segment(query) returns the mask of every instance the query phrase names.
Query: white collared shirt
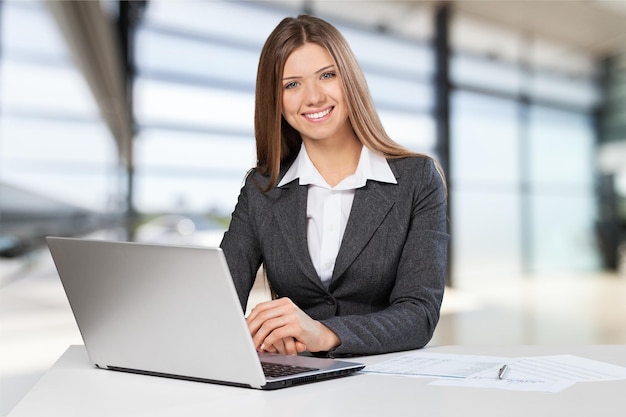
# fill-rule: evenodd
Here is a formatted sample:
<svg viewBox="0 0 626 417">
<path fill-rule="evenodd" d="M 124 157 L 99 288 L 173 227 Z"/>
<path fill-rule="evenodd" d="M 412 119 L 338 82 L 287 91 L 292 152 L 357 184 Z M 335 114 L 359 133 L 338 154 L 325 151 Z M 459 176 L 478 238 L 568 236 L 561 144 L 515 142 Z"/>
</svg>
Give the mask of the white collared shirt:
<svg viewBox="0 0 626 417">
<path fill-rule="evenodd" d="M 308 185 L 307 214 L 307 241 L 310 255 L 315 268 L 324 285 L 328 286 L 332 275 L 336 259 L 349 217 L 356 189 L 366 185 L 367 180 L 397 184 L 396 179 L 385 158 L 374 153 L 363 146 L 357 168 L 354 174 L 347 177 L 334 187 L 329 186 L 315 167 L 308 156 L 304 144 L 302 144 L 299 154 L 277 187 L 279 187 L 299 178 L 299 185 Z"/>
</svg>

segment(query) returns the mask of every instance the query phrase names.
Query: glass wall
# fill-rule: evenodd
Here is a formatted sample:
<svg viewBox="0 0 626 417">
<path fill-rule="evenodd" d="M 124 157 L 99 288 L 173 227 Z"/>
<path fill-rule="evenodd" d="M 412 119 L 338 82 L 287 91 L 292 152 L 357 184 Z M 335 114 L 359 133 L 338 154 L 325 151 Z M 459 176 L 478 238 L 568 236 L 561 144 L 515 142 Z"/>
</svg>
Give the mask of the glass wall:
<svg viewBox="0 0 626 417">
<path fill-rule="evenodd" d="M 115 143 L 99 116 L 98 110 L 82 76 L 75 66 L 56 24 L 43 2 L 4 1 L 2 5 L 0 80 L 0 150 L 0 182 L 21 188 L 71 204 L 93 210 L 105 210 L 116 196 L 117 160 Z"/>
<path fill-rule="evenodd" d="M 123 210 L 120 180 L 124 174 L 119 168 L 115 143 L 104 122 L 82 75 L 75 65 L 57 24 L 44 2 L 26 1 L 2 1 L 0 8 L 0 256 L 16 256 L 42 246 L 45 234 L 71 234 L 91 231 L 113 218 L 110 214 Z"/>
<path fill-rule="evenodd" d="M 598 246 L 595 239 L 596 201 L 594 193 L 594 154 L 595 143 L 591 115 L 538 105 L 532 105 L 530 109 L 528 124 L 528 163 L 530 247 L 529 259 L 531 271 L 545 271 L 569 269 L 578 270 L 588 270 L 598 266 L 597 251 Z"/>
<path fill-rule="evenodd" d="M 494 50 L 473 49 L 461 35 L 466 28 L 467 22 L 457 18 L 452 30 L 455 40 L 451 62 L 451 76 L 454 89 L 451 98 L 451 216 L 453 235 L 453 281 L 460 286 L 476 283 L 481 278 L 502 280 L 518 277 L 523 274 L 556 271 L 589 271 L 599 267 L 598 248 L 595 235 L 596 209 L 595 182 L 595 151 L 594 112 L 599 100 L 599 92 L 594 80 L 591 57 L 582 57 L 583 66 L 559 64 L 559 68 L 550 68 L 533 61 L 533 44 L 516 32 L 499 29 L 498 48 Z M 490 27 L 486 26 L 480 30 L 488 32 Z"/>
<path fill-rule="evenodd" d="M 450 214 L 453 237 L 453 268 L 455 282 L 466 277 L 493 275 L 511 276 L 519 273 L 523 267 L 523 240 L 522 207 L 520 187 L 521 176 L 518 107 L 516 101 L 458 90 L 451 96 L 451 173 Z"/>
<path fill-rule="evenodd" d="M 150 2 L 137 35 L 136 45 L 138 73 L 135 90 L 135 102 L 139 132 L 136 144 L 137 187 L 136 206 L 143 213 L 166 212 L 209 212 L 228 217 L 233 210 L 245 173 L 254 165 L 256 157 L 253 128 L 254 90 L 259 55 L 265 39 L 283 17 L 296 15 L 299 11 L 263 6 L 253 2 Z M 363 68 L 384 125 L 394 139 L 412 149 L 431 153 L 434 147 L 433 98 L 432 86 L 433 66 L 432 52 L 427 46 L 387 34 L 379 33 L 328 17 L 346 36 Z"/>
<path fill-rule="evenodd" d="M 560 63 L 552 67 L 537 59 L 540 40 L 527 40 L 518 32 L 456 17 L 451 21 L 451 111 L 450 210 L 454 282 L 460 285 L 479 277 L 500 277 L 555 270 L 587 270 L 599 267 L 595 237 L 596 199 L 594 192 L 595 131 L 593 115 L 599 100 L 592 58 L 550 52 Z M 139 24 L 134 46 L 137 75 L 134 84 L 134 108 L 137 131 L 135 143 L 135 208 L 142 214 L 186 213 L 207 214 L 228 221 L 247 170 L 255 164 L 253 117 L 255 79 L 259 53 L 266 37 L 283 17 L 298 15 L 302 10 L 259 2 L 209 1 L 149 1 Z M 123 210 L 124 173 L 118 164 L 116 147 L 80 72 L 74 65 L 58 28 L 44 2 L 2 1 L 0 71 L 0 182 L 72 206 L 92 211 Z M 344 16 L 319 14 L 336 25 L 348 39 L 364 71 L 384 125 L 394 139 L 416 151 L 435 155 L 434 81 L 435 73 L 432 33 L 416 38 L 360 25 L 348 19 Z"/>
</svg>

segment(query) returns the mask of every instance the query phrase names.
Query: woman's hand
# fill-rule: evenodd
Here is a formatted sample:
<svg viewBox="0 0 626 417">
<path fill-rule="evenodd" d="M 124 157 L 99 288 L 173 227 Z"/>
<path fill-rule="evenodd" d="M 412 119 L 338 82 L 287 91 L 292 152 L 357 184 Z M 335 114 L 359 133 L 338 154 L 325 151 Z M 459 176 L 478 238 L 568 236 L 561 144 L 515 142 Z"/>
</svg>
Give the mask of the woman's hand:
<svg viewBox="0 0 626 417">
<path fill-rule="evenodd" d="M 313 352 L 326 351 L 340 344 L 340 340 L 335 333 L 321 323 L 311 318 L 298 307 L 288 298 L 281 298 L 261 303 L 254 307 L 247 318 L 247 322 L 255 347 L 259 350 L 275 353 L 288 354 L 294 355 L 305 350 Z"/>
</svg>

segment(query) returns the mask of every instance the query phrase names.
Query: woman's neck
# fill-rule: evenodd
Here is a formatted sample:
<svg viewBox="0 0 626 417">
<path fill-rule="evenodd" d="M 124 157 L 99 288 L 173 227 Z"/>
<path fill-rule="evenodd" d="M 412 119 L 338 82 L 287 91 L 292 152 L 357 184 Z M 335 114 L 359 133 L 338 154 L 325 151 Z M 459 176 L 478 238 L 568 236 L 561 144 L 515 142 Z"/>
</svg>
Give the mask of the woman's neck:
<svg viewBox="0 0 626 417">
<path fill-rule="evenodd" d="M 354 174 L 356 171 L 361 154 L 362 146 L 361 142 L 354 136 L 348 139 L 344 139 L 340 141 L 321 141 L 313 140 L 305 142 L 307 153 L 313 164 L 324 179 L 331 187 L 334 187 L 347 177 Z"/>
</svg>

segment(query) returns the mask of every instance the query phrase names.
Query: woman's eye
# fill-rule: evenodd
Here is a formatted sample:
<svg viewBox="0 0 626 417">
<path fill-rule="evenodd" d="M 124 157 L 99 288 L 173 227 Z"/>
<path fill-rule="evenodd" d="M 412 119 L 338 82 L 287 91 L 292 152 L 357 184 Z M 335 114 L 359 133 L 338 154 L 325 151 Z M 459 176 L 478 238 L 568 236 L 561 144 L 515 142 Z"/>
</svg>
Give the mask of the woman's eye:
<svg viewBox="0 0 626 417">
<path fill-rule="evenodd" d="M 325 72 L 327 73 L 323 73 L 321 77 L 323 79 L 328 79 L 333 78 L 336 74 L 333 72 Z"/>
<path fill-rule="evenodd" d="M 287 83 L 284 87 L 286 89 L 291 89 L 297 87 L 298 83 L 294 81 L 294 82 Z"/>
</svg>

